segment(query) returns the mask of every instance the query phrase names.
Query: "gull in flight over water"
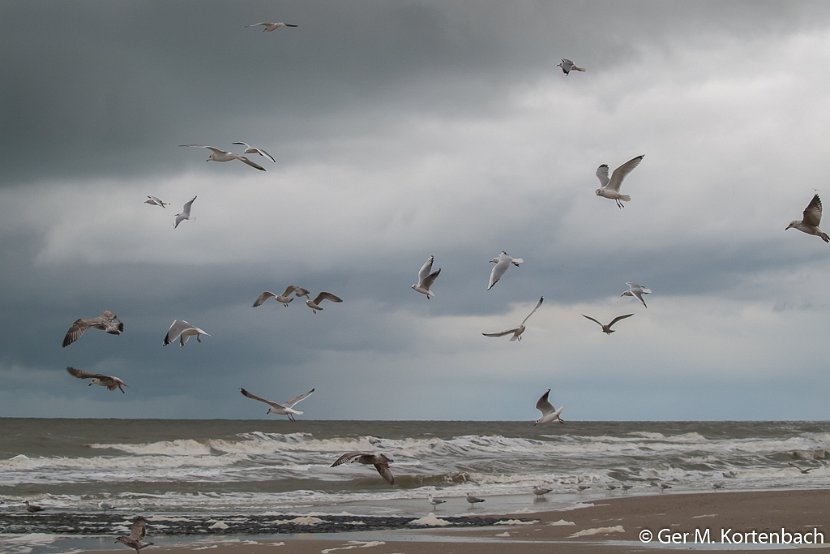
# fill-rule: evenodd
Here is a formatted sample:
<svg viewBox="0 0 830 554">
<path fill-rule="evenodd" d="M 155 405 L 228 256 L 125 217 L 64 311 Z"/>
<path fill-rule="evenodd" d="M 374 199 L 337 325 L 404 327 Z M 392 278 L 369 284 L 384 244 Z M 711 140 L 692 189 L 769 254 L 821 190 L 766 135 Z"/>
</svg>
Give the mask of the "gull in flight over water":
<svg viewBox="0 0 830 554">
<path fill-rule="evenodd" d="M 263 32 L 271 32 L 278 29 L 283 28 L 295 28 L 299 26 L 296 24 L 291 24 L 283 22 L 260 22 L 244 26 L 248 28 L 259 26 L 263 26 Z"/>
<path fill-rule="evenodd" d="M 419 271 L 418 278 L 418 282 L 411 285 L 411 288 L 417 292 L 425 295 L 429 300 L 434 294 L 431 289 L 431 287 L 435 280 L 441 272 L 441 268 L 433 272 L 432 267 L 434 260 L 434 256 L 431 255 L 423 265 Z"/>
<path fill-rule="evenodd" d="M 343 300 L 333 294 L 329 292 L 323 291 L 318 294 L 313 300 L 306 300 L 306 305 L 311 308 L 314 314 L 316 314 L 318 310 L 324 310 L 320 305 L 324 300 L 328 300 L 339 303 Z"/>
<path fill-rule="evenodd" d="M 270 159 L 274 164 L 276 161 L 272 155 L 263 149 L 256 147 L 254 147 L 249 144 L 245 142 L 233 142 L 232 144 L 245 146 L 246 148 L 243 153 L 248 154 L 257 154 L 264 157 Z"/>
<path fill-rule="evenodd" d="M 789 224 L 785 230 L 795 228 L 807 234 L 819 236 L 825 242 L 830 242 L 830 236 L 819 228 L 822 214 L 822 204 L 818 194 L 815 194 L 808 206 L 804 209 L 802 220 L 794 220 Z"/>
<path fill-rule="evenodd" d="M 562 58 L 560 63 L 556 65 L 561 68 L 564 74 L 568 75 L 572 70 L 575 71 L 586 72 L 585 68 L 578 66 L 572 61 L 570 59 Z"/>
<path fill-rule="evenodd" d="M 475 496 L 470 493 L 466 493 L 466 501 L 473 507 L 476 503 L 480 503 L 485 501 L 485 499 L 478 497 Z"/>
<path fill-rule="evenodd" d="M 802 467 L 798 465 L 791 462 L 788 462 L 788 464 L 798 470 L 801 474 L 805 474 L 805 475 L 814 470 L 815 468 L 810 467 L 808 468 Z"/>
<path fill-rule="evenodd" d="M 146 534 L 146 521 L 144 517 L 139 516 L 132 523 L 129 536 L 121 536 L 117 537 L 116 541 L 136 550 L 139 554 L 141 549 L 154 544 L 152 542 L 144 543 L 143 540 Z"/>
<path fill-rule="evenodd" d="M 175 214 L 175 222 L 174 229 L 177 228 L 180 223 L 185 220 L 190 220 L 191 207 L 197 196 L 193 196 L 195 197 L 183 205 L 182 213 Z"/>
<path fill-rule="evenodd" d="M 502 251 L 498 256 L 491 259 L 490 262 L 495 264 L 491 272 L 488 284 L 487 290 L 489 290 L 497 283 L 511 264 L 518 266 L 525 261 L 521 258 L 512 258 L 506 251 Z"/>
<path fill-rule="evenodd" d="M 651 289 L 642 286 L 636 283 L 630 282 L 626 282 L 626 284 L 629 288 L 629 290 L 623 292 L 620 296 L 628 296 L 635 297 L 641 301 L 646 308 L 648 308 L 644 300 L 643 295 L 652 293 Z"/>
<path fill-rule="evenodd" d="M 294 415 L 302 415 L 304 411 L 295 410 L 294 406 L 308 397 L 316 390 L 313 388 L 307 392 L 289 399 L 284 404 L 280 404 L 255 395 L 249 392 L 245 388 L 240 388 L 241 394 L 248 398 L 262 402 L 270 406 L 266 414 L 274 413 L 275 414 L 288 416 L 289 420 L 293 422 L 295 421 Z"/>
<path fill-rule="evenodd" d="M 356 462 L 367 465 L 373 465 L 383 479 L 390 484 L 394 484 L 395 480 L 393 475 L 389 467 L 389 463 L 395 462 L 384 454 L 380 454 L 357 452 L 347 452 L 340 457 L 333 463 L 331 467 L 335 467 L 348 462 L 352 463 Z"/>
<path fill-rule="evenodd" d="M 76 341 L 90 328 L 106 331 L 108 334 L 119 335 L 124 331 L 124 325 L 113 312 L 106 310 L 99 316 L 91 318 L 81 318 L 76 320 L 68 330 L 63 340 L 62 346 L 65 347 Z"/>
<path fill-rule="evenodd" d="M 287 307 L 289 303 L 293 301 L 292 292 L 295 296 L 300 297 L 304 296 L 308 299 L 309 295 L 309 291 L 301 287 L 293 285 L 289 285 L 282 293 L 278 295 L 270 291 L 263 291 L 254 302 L 253 307 L 257 307 L 265 303 L 268 299 L 273 298 L 280 303 Z"/>
<path fill-rule="evenodd" d="M 197 342 L 201 342 L 200 335 L 211 336 L 208 333 L 201 329 L 192 325 L 184 320 L 174 320 L 163 340 L 163 347 L 179 339 L 182 348 L 191 336 L 196 336 Z"/>
<path fill-rule="evenodd" d="M 164 208 L 170 204 L 164 202 L 157 197 L 151 195 L 147 195 L 147 200 L 144 201 L 144 203 L 157 206 Z"/>
<path fill-rule="evenodd" d="M 543 297 L 540 297 L 539 301 L 530 313 L 523 320 L 519 327 L 495 333 L 481 333 L 485 336 L 490 337 L 500 337 L 512 333 L 513 335 L 510 339 L 510 341 L 521 341 L 523 332 L 526 330 L 525 324 L 530 317 L 536 312 L 543 302 Z"/>
<path fill-rule="evenodd" d="M 66 367 L 68 373 L 77 378 L 82 379 L 92 379 L 88 386 L 97 385 L 103 386 L 112 391 L 117 389 L 124 393 L 125 393 L 123 387 L 127 385 L 118 377 L 92 373 L 72 367 Z"/>
<path fill-rule="evenodd" d="M 557 409 L 548 401 L 550 390 L 549 388 L 538 400 L 535 407 L 542 413 L 541 417 L 534 422 L 534 425 L 542 424 L 553 421 L 558 421 L 560 424 L 565 422 L 559 417 L 564 407 Z"/>
<path fill-rule="evenodd" d="M 244 156 L 239 155 L 232 152 L 226 151 L 213 146 L 205 145 L 186 144 L 184 145 L 179 145 L 180 147 L 203 148 L 211 151 L 209 158 L 205 161 L 226 162 L 236 160 L 238 160 L 252 167 L 261 171 L 266 171 L 263 167 Z"/>
<path fill-rule="evenodd" d="M 603 324 L 595 318 L 582 314 L 586 318 L 596 323 L 601 326 L 602 332 L 608 335 L 616 331 L 610 328 L 617 322 L 623 319 L 630 317 L 635 314 L 627 314 L 615 317 L 611 322 L 607 324 Z"/>
<path fill-rule="evenodd" d="M 595 195 L 615 200 L 618 207 L 623 208 L 622 202 L 629 202 L 631 196 L 620 194 L 619 189 L 624 179 L 632 170 L 638 166 L 644 157 L 644 155 L 640 155 L 626 162 L 614 170 L 609 180 L 609 166 L 605 164 L 600 165 L 597 169 L 596 174 L 601 184 L 600 188 L 596 189 Z"/>
</svg>

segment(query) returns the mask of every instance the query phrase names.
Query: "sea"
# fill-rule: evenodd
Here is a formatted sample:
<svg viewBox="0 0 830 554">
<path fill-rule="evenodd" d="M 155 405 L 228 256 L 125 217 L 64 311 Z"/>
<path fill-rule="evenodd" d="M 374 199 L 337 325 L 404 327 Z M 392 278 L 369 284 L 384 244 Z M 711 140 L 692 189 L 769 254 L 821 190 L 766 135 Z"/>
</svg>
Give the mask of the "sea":
<svg viewBox="0 0 830 554">
<path fill-rule="evenodd" d="M 532 422 L 437 421 L 181 420 L 71 419 L 5 419 L 0 419 L 0 551 L 22 553 L 73 551 L 54 537 L 73 535 L 108 537 L 100 543 L 112 548 L 111 533 L 124 532 L 134 516 L 147 516 L 157 535 L 223 532 L 241 535 L 281 532 L 275 521 L 289 524 L 289 531 L 322 529 L 335 532 L 345 525 L 396 526 L 431 513 L 461 525 L 471 517 L 568 507 L 620 495 L 669 494 L 700 491 L 826 488 L 830 482 L 830 422 L 594 422 L 572 421 L 535 426 Z M 350 451 L 381 452 L 390 457 L 395 486 L 388 485 L 371 466 L 357 464 L 331 465 L 342 454 Z M 44 507 L 44 512 L 29 514 L 24 508 L 25 499 Z M 467 492 L 486 499 L 475 507 L 463 500 Z M 448 501 L 435 509 L 426 499 L 431 494 Z M 540 498 L 531 491 L 536 484 L 553 490 Z"/>
</svg>

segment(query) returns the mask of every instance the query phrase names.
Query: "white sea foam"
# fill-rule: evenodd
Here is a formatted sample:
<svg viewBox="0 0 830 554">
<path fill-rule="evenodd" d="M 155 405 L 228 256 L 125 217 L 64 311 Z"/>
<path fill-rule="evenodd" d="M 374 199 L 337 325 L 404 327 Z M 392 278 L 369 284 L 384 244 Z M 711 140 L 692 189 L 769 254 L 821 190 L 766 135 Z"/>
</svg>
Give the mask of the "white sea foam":
<svg viewBox="0 0 830 554">
<path fill-rule="evenodd" d="M 572 534 L 567 538 L 577 538 L 587 536 L 602 535 L 616 533 L 624 533 L 625 531 L 621 524 L 616 526 L 602 527 L 585 529 Z"/>
<path fill-rule="evenodd" d="M 438 517 L 431 513 L 431 514 L 422 517 L 409 522 L 409 525 L 424 526 L 446 526 L 450 525 L 450 522 L 446 520 L 438 518 Z"/>
</svg>

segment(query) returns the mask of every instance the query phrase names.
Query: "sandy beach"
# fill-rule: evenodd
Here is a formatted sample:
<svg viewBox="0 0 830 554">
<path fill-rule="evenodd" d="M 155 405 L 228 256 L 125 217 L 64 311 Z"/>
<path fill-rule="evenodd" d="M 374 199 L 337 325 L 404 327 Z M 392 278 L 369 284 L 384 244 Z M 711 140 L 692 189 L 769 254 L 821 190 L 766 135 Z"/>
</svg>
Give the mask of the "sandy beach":
<svg viewBox="0 0 830 554">
<path fill-rule="evenodd" d="M 471 554 L 577 552 L 653 552 L 665 550 L 704 550 L 708 552 L 791 552 L 795 548 L 809 548 L 816 552 L 830 552 L 830 491 L 822 490 L 767 491 L 660 494 L 614 498 L 591 502 L 580 508 L 502 515 L 503 525 L 466 529 L 414 529 L 334 534 L 296 534 L 277 539 L 264 540 L 257 537 L 207 537 L 186 542 L 180 537 L 149 536 L 157 544 L 146 552 L 184 552 L 207 551 L 225 554 L 280 552 L 295 554 L 324 554 L 354 550 L 375 554 L 419 554 L 424 553 Z M 533 521 L 512 526 L 510 521 L 520 519 Z M 647 542 L 641 541 L 641 533 L 652 537 Z M 113 553 L 127 551 L 112 549 Z"/>
</svg>

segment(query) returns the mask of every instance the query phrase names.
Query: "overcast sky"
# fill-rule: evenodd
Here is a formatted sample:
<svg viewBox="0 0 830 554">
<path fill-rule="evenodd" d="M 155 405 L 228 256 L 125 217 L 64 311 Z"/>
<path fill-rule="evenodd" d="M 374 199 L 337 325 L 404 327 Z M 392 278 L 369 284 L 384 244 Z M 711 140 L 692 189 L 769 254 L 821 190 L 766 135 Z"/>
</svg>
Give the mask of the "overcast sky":
<svg viewBox="0 0 830 554">
<path fill-rule="evenodd" d="M 818 192 L 826 195 L 830 116 L 830 2 L 504 1 L 108 1 L 0 2 L 0 143 L 0 285 L 0 417 L 265 418 L 265 406 L 240 396 L 239 386 L 279 402 L 315 386 L 317 392 L 301 405 L 307 419 L 536 419 L 535 400 L 548 388 L 566 420 L 823 419 L 830 418 L 828 344 L 830 245 L 787 226 Z M 646 157 L 622 185 L 631 200 L 623 210 L 595 194 L 597 165 L 615 167 L 642 153 Z M 234 150 L 233 141 L 246 141 L 271 151 L 278 163 L 258 158 L 266 173 L 237 162 L 205 163 L 208 151 L 177 147 L 190 142 Z M 342 297 L 315 316 L 302 302 L 250 306 L 262 290 L 280 291 L 290 283 Z M 93 330 L 65 349 L 60 343 L 73 320 L 113 310 L 127 327 L 120 337 Z M 129 386 L 126 394 L 88 386 L 65 373 L 68 365 L 121 377 Z M 161 346 L 172 320 L 185 319 L 211 333 L 199 344 Z M 431 300 L 409 289 L 429 254 L 442 269 Z M 503 250 L 525 259 L 488 292 L 489 260 Z M 519 343 L 480 334 L 517 326 L 543 295 L 545 300 Z M 622 294 L 630 280 L 652 288 L 647 308 Z M 634 312 L 608 337 L 581 313 L 603 320 Z M 244 25 L 276 19 L 300 26 L 268 33 Z M 191 220 L 173 229 L 174 215 L 195 195 Z M 565 76 L 556 65 L 563 56 L 588 69 Z M 172 203 L 164 209 L 142 203 L 148 194 Z"/>
</svg>

